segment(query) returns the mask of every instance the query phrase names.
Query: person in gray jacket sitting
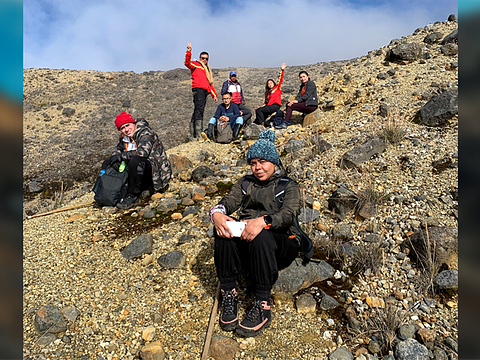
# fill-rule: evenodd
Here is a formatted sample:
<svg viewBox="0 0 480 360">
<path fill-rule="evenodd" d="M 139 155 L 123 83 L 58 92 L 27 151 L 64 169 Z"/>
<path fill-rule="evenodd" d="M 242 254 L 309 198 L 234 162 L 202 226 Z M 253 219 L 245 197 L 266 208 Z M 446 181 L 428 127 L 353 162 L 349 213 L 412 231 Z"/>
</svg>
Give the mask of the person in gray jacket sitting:
<svg viewBox="0 0 480 360">
<path fill-rule="evenodd" d="M 293 110 L 301 112 L 305 114 L 310 113 L 314 111 L 318 108 L 318 99 L 316 87 L 315 83 L 310 79 L 306 71 L 301 71 L 299 74 L 301 85 L 298 93 L 295 99 L 287 103 L 286 107 L 285 122 L 287 126 L 292 124 L 291 118 Z"/>
</svg>

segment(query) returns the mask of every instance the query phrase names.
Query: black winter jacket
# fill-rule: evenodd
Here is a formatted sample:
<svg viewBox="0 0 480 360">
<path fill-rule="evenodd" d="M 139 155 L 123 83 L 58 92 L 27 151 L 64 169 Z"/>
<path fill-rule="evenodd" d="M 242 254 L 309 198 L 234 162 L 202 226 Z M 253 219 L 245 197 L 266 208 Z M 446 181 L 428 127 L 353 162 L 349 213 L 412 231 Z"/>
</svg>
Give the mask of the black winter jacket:
<svg viewBox="0 0 480 360">
<path fill-rule="evenodd" d="M 275 188 L 281 177 L 285 175 L 285 171 L 281 168 L 266 181 L 260 181 L 253 176 L 254 180 L 250 184 L 245 195 L 242 194 L 242 186 L 245 176 L 239 179 L 233 186 L 230 192 L 225 197 L 220 200 L 219 204 L 225 206 L 227 215 L 232 215 L 236 210 L 239 220 L 258 218 L 264 215 L 270 215 L 272 220 L 271 229 L 286 229 L 291 235 L 295 235 L 299 240 L 298 231 L 294 225 L 295 218 L 299 215 L 301 205 L 299 184 L 292 180 L 288 182 L 285 188 L 284 200 L 281 208 L 278 208 L 275 199 Z"/>
<path fill-rule="evenodd" d="M 316 87 L 315 82 L 314 82 L 309 79 L 305 84 L 303 82 L 301 85 L 298 93 L 295 99 L 299 102 L 305 102 L 305 106 L 318 106 L 318 99 Z M 305 86 L 305 93 L 302 97 L 301 93 L 304 86 Z"/>
</svg>

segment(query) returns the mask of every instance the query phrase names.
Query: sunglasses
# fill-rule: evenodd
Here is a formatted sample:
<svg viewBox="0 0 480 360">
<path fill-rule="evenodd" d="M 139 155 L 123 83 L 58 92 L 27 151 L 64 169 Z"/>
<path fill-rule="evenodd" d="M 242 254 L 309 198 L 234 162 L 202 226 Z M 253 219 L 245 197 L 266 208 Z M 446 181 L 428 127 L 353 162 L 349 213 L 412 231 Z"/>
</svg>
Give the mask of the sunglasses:
<svg viewBox="0 0 480 360">
<path fill-rule="evenodd" d="M 200 59 L 204 60 L 208 60 L 210 58 L 206 57 L 201 57 Z"/>
</svg>

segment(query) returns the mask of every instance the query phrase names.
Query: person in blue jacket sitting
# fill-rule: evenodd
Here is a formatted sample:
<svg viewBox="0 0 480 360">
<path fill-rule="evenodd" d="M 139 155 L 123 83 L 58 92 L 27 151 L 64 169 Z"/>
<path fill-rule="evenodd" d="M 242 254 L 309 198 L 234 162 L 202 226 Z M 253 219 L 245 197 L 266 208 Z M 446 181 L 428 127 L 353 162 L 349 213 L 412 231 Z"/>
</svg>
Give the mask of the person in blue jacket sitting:
<svg viewBox="0 0 480 360">
<path fill-rule="evenodd" d="M 228 92 L 222 94 L 222 104 L 219 104 L 215 113 L 214 116 L 210 119 L 207 131 L 207 137 L 213 141 L 214 129 L 218 120 L 224 122 L 229 121 L 231 127 L 233 132 L 233 140 L 237 139 L 239 133 L 242 127 L 243 123 L 243 119 L 241 115 L 240 111 L 237 105 L 232 102 L 232 94 Z"/>
</svg>

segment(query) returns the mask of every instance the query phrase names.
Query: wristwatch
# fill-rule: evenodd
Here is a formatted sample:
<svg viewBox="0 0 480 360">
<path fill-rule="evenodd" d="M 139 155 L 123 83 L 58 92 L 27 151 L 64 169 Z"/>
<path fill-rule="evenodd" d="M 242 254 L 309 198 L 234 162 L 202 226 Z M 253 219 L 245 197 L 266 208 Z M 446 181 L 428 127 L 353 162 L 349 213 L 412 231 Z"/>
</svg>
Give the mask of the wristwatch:
<svg viewBox="0 0 480 360">
<path fill-rule="evenodd" d="M 268 215 L 264 215 L 264 218 L 263 216 L 266 225 L 265 229 L 267 229 L 271 226 L 272 220 L 270 216 Z"/>
</svg>

